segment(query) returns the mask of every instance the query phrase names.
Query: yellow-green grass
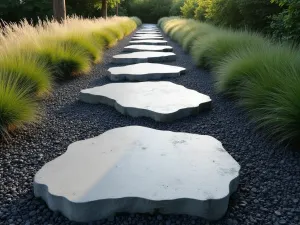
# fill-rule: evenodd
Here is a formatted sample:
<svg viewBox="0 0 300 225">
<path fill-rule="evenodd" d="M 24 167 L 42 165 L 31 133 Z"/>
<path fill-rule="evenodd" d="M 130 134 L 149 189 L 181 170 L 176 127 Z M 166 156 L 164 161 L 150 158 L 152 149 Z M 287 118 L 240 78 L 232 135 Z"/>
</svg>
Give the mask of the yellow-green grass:
<svg viewBox="0 0 300 225">
<path fill-rule="evenodd" d="M 260 71 L 259 76 L 247 79 L 240 87 L 239 93 L 240 99 L 240 104 L 246 109 L 258 128 L 266 128 L 266 134 L 278 142 L 295 141 L 299 142 L 300 132 L 300 100 L 299 102 L 300 94 L 300 85 L 299 68 L 298 70 L 293 66 L 290 65 L 280 70 L 274 70 L 271 75 L 268 70 Z"/>
<path fill-rule="evenodd" d="M 93 63 L 97 63 L 101 62 L 103 52 L 106 48 L 114 46 L 118 40 L 131 33 L 141 23 L 137 18 L 131 19 L 127 17 L 114 17 L 106 20 L 102 19 L 84 19 L 76 17 L 72 17 L 67 19 L 64 23 L 59 23 L 51 20 L 40 22 L 36 27 L 25 21 L 21 23 L 7 25 L 0 35 L 0 69 L 1 81 L 0 85 L 1 89 L 0 116 L 0 129 L 2 134 L 13 128 L 17 128 L 31 122 L 35 121 L 38 110 L 36 106 L 38 105 L 40 97 L 44 97 L 51 93 L 53 83 L 57 79 L 64 79 L 88 73 L 91 68 Z"/>
<path fill-rule="evenodd" d="M 227 93 L 239 99 L 240 104 L 246 109 L 254 122 L 260 127 L 265 127 L 269 130 L 268 134 L 272 137 L 275 137 L 277 141 L 286 141 L 296 139 L 300 136 L 300 104 L 299 100 L 300 94 L 300 55 L 297 49 L 294 49 L 288 46 L 279 46 L 250 48 L 235 52 L 225 58 L 215 70 L 216 78 L 216 86 L 218 91 Z"/>
<path fill-rule="evenodd" d="M 0 73 L 0 135 L 6 134 L 10 131 L 23 126 L 29 123 L 33 123 L 37 121 L 38 116 L 37 103 L 32 93 L 33 91 L 33 87 L 30 82 L 24 80 L 22 75 L 18 76 L 18 74 L 14 73 Z"/>
<path fill-rule="evenodd" d="M 35 55 L 28 52 L 13 52 L 9 55 L 0 55 L 0 72 L 3 76 L 8 73 L 10 77 L 11 76 L 19 77 L 18 81 L 20 82 L 20 87 L 24 83 L 31 83 L 32 87 L 32 91 L 38 96 L 44 96 L 50 93 L 52 89 L 52 84 L 53 80 L 52 73 L 51 69 L 46 62 L 39 57 L 36 57 Z"/>
<path fill-rule="evenodd" d="M 194 61 L 198 66 L 213 68 L 226 56 L 233 52 L 245 49 L 246 48 L 258 48 L 271 45 L 270 41 L 267 40 L 258 34 L 250 33 L 246 31 L 238 31 L 222 30 L 220 31 L 211 33 L 196 39 L 193 43 L 191 50 L 191 54 Z"/>
<path fill-rule="evenodd" d="M 183 46 L 184 49 L 190 51 L 193 59 L 198 66 L 211 68 L 216 82 L 216 87 L 217 91 L 234 97 L 247 112 L 251 119 L 256 124 L 258 128 L 265 128 L 266 134 L 278 142 L 291 142 L 300 139 L 300 51 L 290 46 L 272 42 L 271 40 L 256 33 L 245 31 L 235 31 L 228 29 L 220 28 L 207 24 L 191 20 L 176 18 L 162 18 L 159 22 L 159 26 L 173 39 Z"/>
<path fill-rule="evenodd" d="M 134 21 L 137 27 L 141 26 L 142 25 L 142 21 L 137 17 L 130 17 L 130 19 Z"/>
<path fill-rule="evenodd" d="M 34 53 L 39 57 L 45 61 L 52 70 L 52 75 L 57 79 L 61 80 L 68 79 L 75 76 L 80 75 L 86 74 L 91 71 L 92 61 L 90 55 L 86 50 L 78 46 L 59 41 L 55 41 L 44 44 L 42 48 L 37 48 Z"/>
<path fill-rule="evenodd" d="M 93 32 L 92 35 L 95 41 L 101 44 L 106 48 L 108 48 L 112 47 L 116 45 L 118 40 L 117 36 L 113 33 L 109 32 L 110 31 L 104 28 L 100 30 L 98 30 Z"/>
</svg>

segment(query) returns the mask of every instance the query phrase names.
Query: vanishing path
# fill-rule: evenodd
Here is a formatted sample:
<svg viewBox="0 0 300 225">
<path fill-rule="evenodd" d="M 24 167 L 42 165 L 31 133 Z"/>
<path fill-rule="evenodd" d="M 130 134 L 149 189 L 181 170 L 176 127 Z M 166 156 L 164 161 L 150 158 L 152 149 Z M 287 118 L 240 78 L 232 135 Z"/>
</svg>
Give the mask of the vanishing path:
<svg viewBox="0 0 300 225">
<path fill-rule="evenodd" d="M 172 47 L 177 56 L 176 62 L 164 64 L 181 66 L 187 69 L 186 74 L 177 78 L 165 79 L 210 96 L 213 105 L 211 110 L 203 112 L 196 116 L 185 118 L 169 123 L 156 122 L 148 118 L 135 118 L 124 116 L 111 107 L 104 105 L 91 105 L 79 102 L 78 97 L 80 90 L 90 87 L 111 83 L 107 77 L 110 64 L 112 57 L 122 51 L 132 37 L 127 37 L 114 48 L 107 51 L 104 57 L 104 63 L 96 66 L 90 76 L 77 79 L 56 87 L 53 97 L 45 102 L 45 114 L 40 124 L 29 128 L 15 135 L 9 140 L 9 144 L 0 143 L 0 224 L 31 224 L 74 224 L 59 214 L 49 210 L 43 201 L 33 196 L 32 183 L 34 174 L 47 162 L 62 154 L 70 143 L 96 136 L 110 129 L 123 126 L 136 125 L 163 130 L 167 130 L 210 135 L 221 141 L 224 147 L 241 165 L 240 184 L 238 191 L 232 196 L 228 211 L 225 217 L 219 221 L 212 224 L 300 224 L 300 154 L 276 146 L 265 140 L 260 132 L 254 132 L 244 112 L 236 108 L 236 104 L 215 93 L 213 86 L 213 78 L 211 74 L 194 66 L 190 56 L 186 55 L 178 45 L 167 38 L 165 38 Z M 186 216 L 166 215 L 117 215 L 113 221 L 99 221 L 94 224 L 135 224 L 139 225 L 154 224 L 170 225 L 175 224 L 210 224 L 198 218 Z"/>
</svg>

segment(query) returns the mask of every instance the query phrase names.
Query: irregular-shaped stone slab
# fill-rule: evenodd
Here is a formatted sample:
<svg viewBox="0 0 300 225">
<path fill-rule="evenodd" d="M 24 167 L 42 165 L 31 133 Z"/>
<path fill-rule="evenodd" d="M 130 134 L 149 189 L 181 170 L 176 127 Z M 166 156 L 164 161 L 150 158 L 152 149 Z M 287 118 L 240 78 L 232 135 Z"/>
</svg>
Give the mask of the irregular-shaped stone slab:
<svg viewBox="0 0 300 225">
<path fill-rule="evenodd" d="M 161 34 L 160 31 L 137 31 L 136 34 Z"/>
<path fill-rule="evenodd" d="M 142 28 L 137 31 L 158 31 L 160 30 L 156 27 L 151 27 L 153 28 Z"/>
<path fill-rule="evenodd" d="M 136 40 L 128 42 L 131 44 L 135 44 L 150 45 L 166 45 L 167 43 L 167 41 L 163 40 L 156 40 L 151 39 L 147 40 Z"/>
<path fill-rule="evenodd" d="M 149 26 L 147 27 L 142 27 L 138 30 L 147 30 L 145 31 L 150 30 L 158 30 L 160 29 L 156 26 Z"/>
<path fill-rule="evenodd" d="M 80 92 L 79 99 L 84 102 L 94 104 L 98 104 L 100 103 L 114 106 L 120 113 L 134 117 L 149 117 L 157 121 L 166 122 L 197 114 L 201 111 L 211 107 L 211 100 L 209 96 L 197 92 L 193 90 L 188 89 L 183 86 L 175 84 L 171 82 L 161 81 L 157 82 L 122 83 L 113 83 L 101 86 L 83 90 Z"/>
<path fill-rule="evenodd" d="M 109 78 L 113 81 L 123 81 L 121 80 L 137 81 L 158 80 L 162 78 L 168 78 L 177 77 L 185 73 L 185 68 L 181 67 L 162 64 L 152 63 L 138 63 L 140 64 L 135 64 L 124 66 L 118 67 L 114 67 L 107 69 L 110 73 Z"/>
<path fill-rule="evenodd" d="M 176 60 L 176 56 L 174 53 L 170 52 L 162 52 L 144 51 L 140 51 L 138 52 L 126 53 L 113 56 L 113 60 L 112 62 L 116 64 L 129 64 L 147 62 L 167 62 L 174 61 Z"/>
<path fill-rule="evenodd" d="M 125 52 L 129 52 L 146 51 L 157 51 L 168 52 L 172 52 L 173 50 L 174 49 L 170 46 L 160 45 L 128 45 L 130 46 L 126 46 L 123 51 Z"/>
<path fill-rule="evenodd" d="M 148 36 L 149 37 L 145 36 L 141 37 L 143 36 L 138 36 L 136 37 L 132 37 L 133 40 L 141 40 L 152 39 L 153 41 L 153 39 L 157 40 L 161 40 L 165 38 L 162 37 Z"/>
<path fill-rule="evenodd" d="M 162 35 L 158 34 L 137 34 L 132 37 L 164 37 Z"/>
<path fill-rule="evenodd" d="M 138 126 L 129 126 L 110 130 L 96 137 L 71 144 L 65 153 L 44 165 L 34 177 L 34 190 L 35 196 L 43 198 L 51 210 L 59 211 L 70 220 L 80 222 L 88 222 L 105 218 L 119 212 L 138 213 L 151 213 L 155 211 L 165 214 L 185 214 L 202 217 L 211 220 L 218 220 L 226 213 L 230 196 L 237 189 L 239 176 L 240 166 L 226 151 L 218 140 L 210 136 L 157 130 Z"/>
<path fill-rule="evenodd" d="M 162 35 L 158 33 L 153 33 L 155 34 L 135 34 L 135 36 L 158 36 L 162 37 Z"/>
</svg>

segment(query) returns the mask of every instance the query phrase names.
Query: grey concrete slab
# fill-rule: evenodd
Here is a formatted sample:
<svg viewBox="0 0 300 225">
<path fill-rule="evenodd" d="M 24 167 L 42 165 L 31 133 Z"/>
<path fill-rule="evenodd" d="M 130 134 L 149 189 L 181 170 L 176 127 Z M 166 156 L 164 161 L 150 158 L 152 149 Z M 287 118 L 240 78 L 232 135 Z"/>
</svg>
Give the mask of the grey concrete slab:
<svg viewBox="0 0 300 225">
<path fill-rule="evenodd" d="M 112 63 L 117 64 L 131 64 L 135 63 L 152 62 L 169 62 L 174 61 L 176 60 L 176 56 L 174 53 L 170 52 L 163 52 L 145 51 L 141 51 L 137 52 L 125 53 L 113 56 L 113 60 Z"/>
<path fill-rule="evenodd" d="M 157 121 L 166 122 L 197 114 L 201 111 L 209 109 L 211 106 L 211 101 L 210 97 L 195 91 L 173 83 L 164 81 L 159 81 L 157 82 L 146 82 L 124 83 L 113 83 L 83 90 L 80 92 L 79 99 L 84 102 L 92 104 L 106 104 L 115 107 L 116 110 L 125 115 L 128 115 L 134 117 L 149 117 Z"/>
<path fill-rule="evenodd" d="M 167 52 L 172 52 L 173 50 L 174 49 L 170 46 L 162 45 L 128 45 L 130 46 L 126 46 L 123 51 L 125 52 L 129 52 L 146 51 L 150 51 Z"/>
<path fill-rule="evenodd" d="M 43 199 L 51 210 L 60 212 L 70 220 L 78 222 L 89 222 L 106 218 L 117 213 L 125 212 L 132 213 L 152 213 L 156 211 L 165 214 L 185 214 L 193 216 L 198 216 L 211 220 L 218 220 L 226 213 L 230 196 L 237 189 L 238 185 L 240 166 L 228 153 L 223 147 L 221 142 L 210 136 L 157 130 L 138 126 L 129 126 L 110 130 L 96 137 L 72 143 L 64 154 L 45 164 L 37 173 L 34 178 L 34 195 Z"/>
<path fill-rule="evenodd" d="M 161 32 L 159 31 L 137 31 L 136 34 L 161 34 Z"/>
<path fill-rule="evenodd" d="M 162 64 L 154 63 L 140 63 L 138 64 L 134 64 L 125 66 L 115 67 L 109 68 L 108 70 L 110 74 L 109 75 L 110 80 L 115 81 L 121 81 L 125 80 L 134 81 L 139 81 L 158 80 L 164 78 L 170 78 L 177 77 L 185 73 L 185 68 L 181 67 Z"/>
<path fill-rule="evenodd" d="M 164 37 L 160 34 L 136 34 L 132 37 Z"/>
<path fill-rule="evenodd" d="M 153 39 L 158 40 L 163 40 L 164 38 L 163 37 L 155 36 L 136 36 L 132 37 L 132 40 L 146 40 L 148 39 L 155 40 Z"/>
<path fill-rule="evenodd" d="M 156 40 L 151 39 L 147 40 L 136 40 L 128 42 L 131 44 L 135 44 L 150 45 L 166 45 L 167 43 L 167 41 L 163 40 Z"/>
</svg>

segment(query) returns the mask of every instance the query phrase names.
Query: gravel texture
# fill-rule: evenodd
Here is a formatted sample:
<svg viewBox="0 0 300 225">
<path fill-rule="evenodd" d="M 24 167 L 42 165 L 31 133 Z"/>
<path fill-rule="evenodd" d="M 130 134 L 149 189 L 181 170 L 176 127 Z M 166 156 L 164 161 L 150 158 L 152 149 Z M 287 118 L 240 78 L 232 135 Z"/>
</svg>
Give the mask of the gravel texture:
<svg viewBox="0 0 300 225">
<path fill-rule="evenodd" d="M 124 225 L 156 225 L 223 224 L 234 225 L 249 224 L 278 225 L 282 224 L 293 225 L 300 225 L 300 152 L 277 145 L 265 139 L 263 134 L 268 131 L 256 131 L 244 112 L 237 108 L 234 102 L 216 94 L 213 87 L 213 76 L 204 70 L 198 69 L 191 63 L 191 57 L 184 53 L 178 45 L 166 38 L 177 55 L 177 62 L 167 64 L 185 67 L 187 70 L 186 75 L 176 78 L 170 79 L 171 81 L 210 96 L 213 104 L 212 110 L 201 113 L 197 116 L 190 117 L 170 123 L 161 123 L 145 118 L 132 118 L 118 113 L 114 108 L 104 105 L 92 105 L 79 102 L 78 96 L 81 89 L 109 83 L 107 70 L 114 54 L 119 54 L 128 43 L 131 37 L 127 37 L 114 48 L 107 51 L 104 58 L 104 63 L 96 66 L 90 76 L 82 77 L 65 83 L 56 87 L 52 97 L 43 103 L 43 113 L 41 123 L 27 128 L 14 134 L 8 142 L 0 141 L 0 224 L 11 225 L 23 224 L 28 225 L 61 225 L 74 224 L 58 213 L 51 212 L 43 201 L 34 197 L 32 183 L 34 175 L 45 163 L 62 154 L 72 142 L 93 137 L 113 128 L 131 125 L 139 125 L 157 129 L 177 131 L 211 135 L 221 141 L 226 149 L 241 165 L 240 184 L 237 192 L 232 196 L 227 214 L 220 220 L 216 222 L 209 222 L 199 218 L 181 215 L 160 215 L 120 214 L 107 220 L 99 221 L 89 224 Z"/>
</svg>

